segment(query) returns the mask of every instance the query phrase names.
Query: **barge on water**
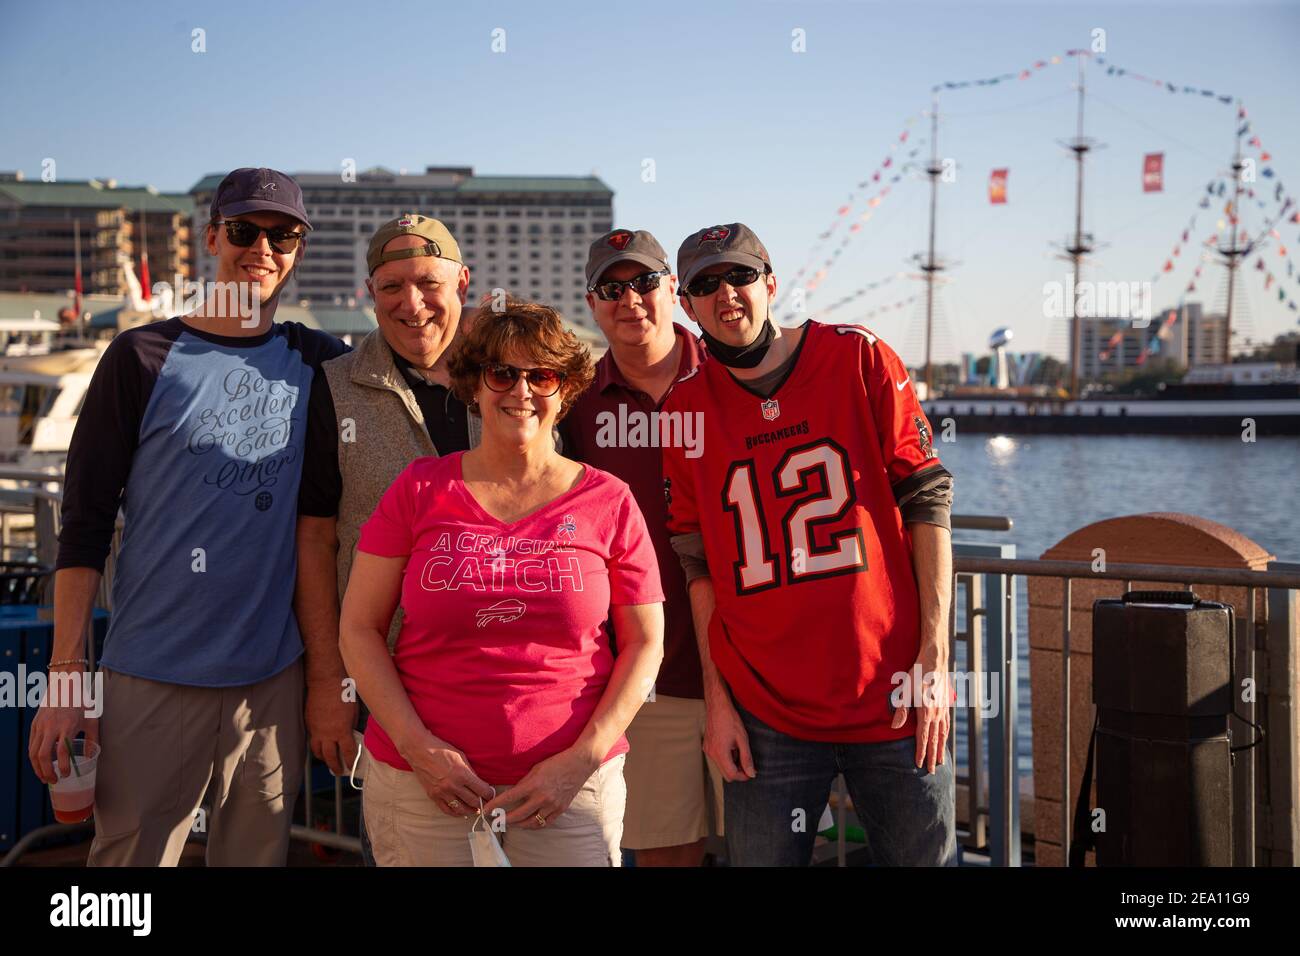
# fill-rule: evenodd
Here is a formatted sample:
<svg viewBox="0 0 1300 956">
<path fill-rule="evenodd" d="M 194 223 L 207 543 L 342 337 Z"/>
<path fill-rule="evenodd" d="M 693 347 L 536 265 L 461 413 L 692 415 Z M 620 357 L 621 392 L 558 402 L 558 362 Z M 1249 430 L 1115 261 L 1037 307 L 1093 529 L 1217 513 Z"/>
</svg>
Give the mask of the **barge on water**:
<svg viewBox="0 0 1300 956">
<path fill-rule="evenodd" d="M 1190 375 L 1179 383 L 1166 385 L 1153 397 L 1135 397 L 1098 393 L 1075 400 L 1045 395 L 1027 394 L 1027 390 L 962 389 L 921 402 L 935 430 L 941 434 L 949 419 L 958 431 L 993 434 L 1051 434 L 1241 436 L 1252 428 L 1255 437 L 1300 436 L 1300 381 L 1283 373 L 1265 382 L 1218 381 Z"/>
</svg>

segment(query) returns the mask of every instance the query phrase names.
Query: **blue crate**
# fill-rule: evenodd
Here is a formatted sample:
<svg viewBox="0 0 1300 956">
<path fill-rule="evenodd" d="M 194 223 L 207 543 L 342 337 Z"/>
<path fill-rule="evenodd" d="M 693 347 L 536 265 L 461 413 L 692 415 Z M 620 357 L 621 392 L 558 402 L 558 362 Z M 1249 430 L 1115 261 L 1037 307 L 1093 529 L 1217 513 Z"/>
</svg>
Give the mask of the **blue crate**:
<svg viewBox="0 0 1300 956">
<path fill-rule="evenodd" d="M 29 731 L 36 712 L 25 706 L 25 686 L 19 686 L 21 707 L 0 707 L 0 852 L 9 849 L 26 833 L 55 821 L 46 786 L 34 775 L 27 758 Z M 39 608 L 33 605 L 2 605 L 0 609 L 0 670 L 12 675 L 11 680 L 17 681 L 20 663 L 29 672 L 46 669 L 53 641 L 53 622 L 38 618 Z M 97 660 L 101 654 L 109 619 L 108 611 L 95 609 L 93 631 Z"/>
</svg>

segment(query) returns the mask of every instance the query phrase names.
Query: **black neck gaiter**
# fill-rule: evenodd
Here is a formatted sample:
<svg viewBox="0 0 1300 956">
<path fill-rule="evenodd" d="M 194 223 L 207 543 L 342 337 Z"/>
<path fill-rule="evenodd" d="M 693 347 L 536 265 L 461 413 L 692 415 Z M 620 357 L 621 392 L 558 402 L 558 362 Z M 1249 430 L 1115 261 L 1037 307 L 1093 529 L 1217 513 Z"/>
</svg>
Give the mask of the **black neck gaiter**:
<svg viewBox="0 0 1300 956">
<path fill-rule="evenodd" d="M 763 330 L 750 344 L 738 347 L 730 346 L 716 339 L 701 327 L 702 338 L 705 342 L 710 356 L 728 368 L 752 369 L 762 361 L 775 338 L 775 328 L 770 318 L 765 320 Z"/>
</svg>

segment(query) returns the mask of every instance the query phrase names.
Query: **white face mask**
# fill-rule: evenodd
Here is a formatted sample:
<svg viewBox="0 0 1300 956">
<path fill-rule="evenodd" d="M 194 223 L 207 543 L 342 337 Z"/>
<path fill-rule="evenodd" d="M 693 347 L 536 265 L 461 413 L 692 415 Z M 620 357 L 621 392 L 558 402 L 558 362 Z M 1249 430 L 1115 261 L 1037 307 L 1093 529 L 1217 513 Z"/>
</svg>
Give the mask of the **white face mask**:
<svg viewBox="0 0 1300 956">
<path fill-rule="evenodd" d="M 504 853 L 494 831 L 483 813 L 483 804 L 480 797 L 480 807 L 469 834 L 473 863 L 474 867 L 510 867 L 511 865 Z"/>
<path fill-rule="evenodd" d="M 364 735 L 354 729 L 353 734 L 357 747 L 357 752 L 349 772 L 349 782 L 353 789 L 360 791 L 365 788 L 357 785 L 357 780 L 364 780 L 366 770 L 368 766 L 369 756 L 364 745 Z"/>
</svg>

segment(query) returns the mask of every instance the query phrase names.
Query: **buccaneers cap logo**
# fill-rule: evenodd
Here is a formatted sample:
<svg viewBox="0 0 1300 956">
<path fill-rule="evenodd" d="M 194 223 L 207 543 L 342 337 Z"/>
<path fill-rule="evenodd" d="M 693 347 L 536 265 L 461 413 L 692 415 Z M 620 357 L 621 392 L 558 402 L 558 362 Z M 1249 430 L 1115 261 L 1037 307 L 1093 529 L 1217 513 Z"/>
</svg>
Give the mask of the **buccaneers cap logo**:
<svg viewBox="0 0 1300 956">
<path fill-rule="evenodd" d="M 722 226 L 715 226 L 704 233 L 699 242 L 699 246 L 710 241 L 721 242 L 730 236 L 730 230 Z"/>
<path fill-rule="evenodd" d="M 611 234 L 607 240 L 607 242 L 610 246 L 619 251 L 623 251 L 629 243 L 633 237 L 633 233 L 627 230 L 620 230 Z"/>
</svg>

